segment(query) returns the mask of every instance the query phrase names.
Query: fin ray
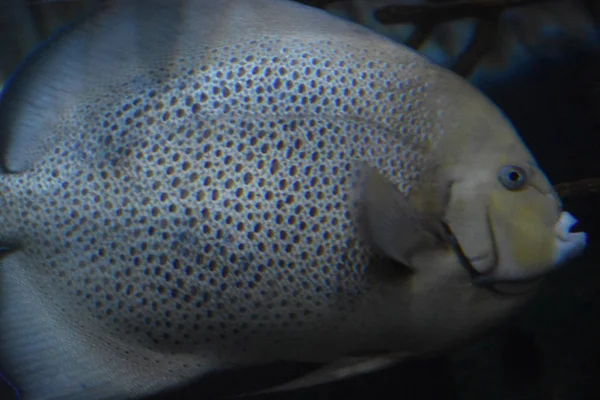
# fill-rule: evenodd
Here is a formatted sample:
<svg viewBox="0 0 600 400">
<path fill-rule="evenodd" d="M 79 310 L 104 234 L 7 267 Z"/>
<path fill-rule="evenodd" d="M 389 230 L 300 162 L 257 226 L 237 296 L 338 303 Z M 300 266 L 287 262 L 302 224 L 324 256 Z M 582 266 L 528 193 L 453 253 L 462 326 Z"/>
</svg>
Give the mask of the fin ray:
<svg viewBox="0 0 600 400">
<path fill-rule="evenodd" d="M 348 357 L 335 361 L 324 366 L 299 378 L 283 384 L 257 392 L 250 393 L 249 395 L 267 394 L 300 389 L 333 382 L 376 371 L 390 367 L 408 358 L 409 353 L 394 353 L 379 356 L 367 357 Z"/>
<path fill-rule="evenodd" d="M 48 301 L 30 285 L 28 275 L 22 272 L 32 268 L 23 252 L 14 252 L 3 257 L 0 263 L 0 346 L 0 369 L 6 373 L 8 378 L 21 391 L 23 400 L 78 400 L 84 398 L 88 400 L 102 400 L 116 398 L 133 398 L 184 383 L 188 379 L 208 372 L 208 367 L 191 371 L 188 377 L 177 374 L 167 374 L 166 365 L 160 366 L 139 363 L 125 358 L 114 350 L 116 345 L 125 345 L 109 338 L 101 342 L 72 327 L 76 324 L 62 322 L 57 312 L 48 307 Z M 161 356 L 148 349 L 135 347 L 135 352 L 140 353 L 140 357 L 156 358 Z"/>
</svg>

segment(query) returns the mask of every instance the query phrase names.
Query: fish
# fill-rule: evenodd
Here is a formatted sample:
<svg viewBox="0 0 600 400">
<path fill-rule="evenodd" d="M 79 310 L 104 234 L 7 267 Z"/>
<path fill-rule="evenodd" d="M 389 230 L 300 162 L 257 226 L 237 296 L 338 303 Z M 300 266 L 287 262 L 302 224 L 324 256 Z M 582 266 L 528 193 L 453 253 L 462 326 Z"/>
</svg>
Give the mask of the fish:
<svg viewBox="0 0 600 400">
<path fill-rule="evenodd" d="M 0 369 L 20 391 L 23 400 L 134 399 L 181 387 L 213 374 L 281 362 L 312 363 L 323 366 L 265 391 L 292 390 L 356 376 L 459 345 L 496 324 L 526 301 L 544 277 L 583 254 L 588 236 L 573 229 L 578 221 L 567 211 L 542 170 L 502 110 L 467 81 L 406 47 L 358 25 L 319 10 L 287 0 L 110 0 L 52 37 L 25 61 L 4 87 L 0 103 Z"/>
</svg>

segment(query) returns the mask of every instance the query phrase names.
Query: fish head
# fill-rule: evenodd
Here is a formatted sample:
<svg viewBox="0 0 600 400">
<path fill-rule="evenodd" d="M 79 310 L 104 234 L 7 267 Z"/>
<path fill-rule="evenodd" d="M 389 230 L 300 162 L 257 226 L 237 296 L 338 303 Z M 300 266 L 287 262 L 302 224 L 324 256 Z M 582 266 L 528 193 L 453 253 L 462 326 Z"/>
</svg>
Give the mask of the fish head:
<svg viewBox="0 0 600 400">
<path fill-rule="evenodd" d="M 462 88 L 443 92 L 453 94 L 437 98 L 439 122 L 445 133 L 436 150 L 438 163 L 435 180 L 446 182 L 447 200 L 443 220 L 454 239 L 473 277 L 481 284 L 521 281 L 535 279 L 581 254 L 586 245 L 587 238 L 584 232 L 571 232 L 571 228 L 577 223 L 576 219 L 563 209 L 562 201 L 530 151 L 517 133 L 514 127 L 496 105 L 475 89 L 465 84 Z"/>
</svg>

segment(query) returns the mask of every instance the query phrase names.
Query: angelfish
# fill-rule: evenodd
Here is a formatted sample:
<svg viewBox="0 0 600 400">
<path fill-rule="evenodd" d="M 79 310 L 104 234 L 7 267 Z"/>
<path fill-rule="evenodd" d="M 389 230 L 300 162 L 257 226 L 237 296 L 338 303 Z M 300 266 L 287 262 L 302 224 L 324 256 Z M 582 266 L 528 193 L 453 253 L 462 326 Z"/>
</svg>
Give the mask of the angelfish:
<svg viewBox="0 0 600 400">
<path fill-rule="evenodd" d="M 493 103 L 457 75 L 430 62 L 413 51 L 364 28 L 314 9 L 284 0 L 113 0 L 52 38 L 30 57 L 6 85 L 0 103 L 0 243 L 5 249 L 0 265 L 0 368 L 22 392 L 23 400 L 132 399 L 173 388 L 220 371 L 284 361 L 319 363 L 325 367 L 271 390 L 282 390 L 317 384 L 374 370 L 459 343 L 499 321 L 528 297 L 509 293 L 512 286 L 534 281 L 583 252 L 586 233 L 570 231 L 577 220 L 562 209 L 561 201 L 508 120 Z"/>
</svg>

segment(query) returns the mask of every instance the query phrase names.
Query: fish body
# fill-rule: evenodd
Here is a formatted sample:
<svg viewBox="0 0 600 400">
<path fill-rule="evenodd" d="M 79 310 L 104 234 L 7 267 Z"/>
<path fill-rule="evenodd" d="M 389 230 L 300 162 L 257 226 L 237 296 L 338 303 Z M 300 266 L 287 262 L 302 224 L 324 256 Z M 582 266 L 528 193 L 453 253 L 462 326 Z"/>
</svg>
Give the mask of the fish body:
<svg viewBox="0 0 600 400">
<path fill-rule="evenodd" d="M 284 360 L 334 364 L 305 381 L 312 384 L 383 367 L 407 357 L 447 348 L 494 324 L 528 296 L 504 296 L 475 283 L 469 269 L 494 285 L 539 276 L 582 252 L 586 234 L 568 233 L 575 220 L 562 210 L 558 197 L 509 122 L 489 100 L 457 76 L 405 48 L 366 29 L 311 8 L 282 0 L 208 1 L 126 0 L 109 2 L 84 21 L 59 34 L 35 54 L 8 83 L 0 101 L 1 160 L 4 174 L 0 176 L 0 243 L 9 248 L 0 265 L 0 367 L 21 389 L 24 399 L 130 399 L 180 385 L 211 372 Z M 449 241 L 441 226 L 449 227 L 455 242 Z M 456 251 L 466 256 L 467 270 Z"/>
</svg>

